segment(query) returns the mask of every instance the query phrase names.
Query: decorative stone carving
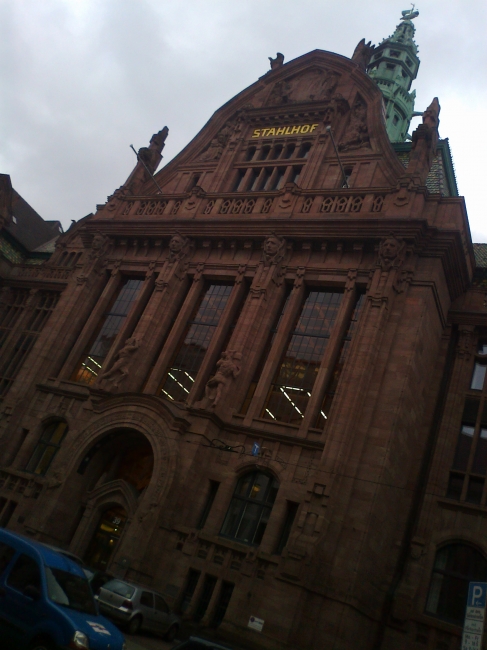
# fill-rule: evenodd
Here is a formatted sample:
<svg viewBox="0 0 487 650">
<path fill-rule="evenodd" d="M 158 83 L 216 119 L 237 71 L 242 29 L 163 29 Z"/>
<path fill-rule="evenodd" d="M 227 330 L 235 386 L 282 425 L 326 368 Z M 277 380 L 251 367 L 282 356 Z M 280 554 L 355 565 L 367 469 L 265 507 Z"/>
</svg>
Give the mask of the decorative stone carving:
<svg viewBox="0 0 487 650">
<path fill-rule="evenodd" d="M 388 237 L 381 241 L 379 248 L 378 264 L 383 271 L 388 271 L 392 268 L 398 268 L 404 260 L 406 249 L 406 245 L 403 239 L 396 238 L 394 234 L 391 233 Z"/>
<path fill-rule="evenodd" d="M 284 55 L 279 52 L 276 54 L 276 58 L 268 57 L 270 62 L 270 66 L 272 71 L 279 69 L 283 65 L 284 61 Z"/>
<path fill-rule="evenodd" d="M 228 350 L 223 352 L 220 359 L 217 363 L 217 370 L 214 376 L 210 378 L 205 387 L 205 394 L 207 405 L 211 408 L 215 408 L 221 399 L 222 392 L 240 373 L 241 369 L 240 362 L 242 358 L 242 354 L 234 350 Z"/>
<path fill-rule="evenodd" d="M 160 291 L 164 290 L 173 276 L 182 281 L 186 275 L 189 264 L 189 258 L 191 249 L 193 244 L 190 239 L 176 232 L 172 237 L 169 243 L 169 251 L 164 265 L 155 283 L 155 290 Z"/>
<path fill-rule="evenodd" d="M 160 161 L 160 155 L 165 143 L 165 141 L 168 135 L 168 128 L 166 125 L 162 130 L 152 136 L 149 147 L 143 147 L 138 150 L 138 159 L 143 162 L 152 175 L 154 173 Z"/>
<path fill-rule="evenodd" d="M 99 258 L 103 255 L 106 250 L 108 243 L 109 239 L 101 234 L 102 233 L 97 232 L 94 236 L 91 245 L 91 249 L 89 257 L 92 260 Z"/>
<path fill-rule="evenodd" d="M 265 240 L 263 248 L 262 258 L 255 275 L 250 291 L 251 298 L 256 298 L 265 297 L 269 283 L 272 282 L 279 287 L 282 283 L 286 268 L 283 264 L 286 251 L 286 241 L 273 234 Z"/>
<path fill-rule="evenodd" d="M 286 243 L 285 239 L 280 239 L 277 235 L 273 234 L 265 240 L 263 248 L 263 259 L 265 266 L 269 266 L 272 264 L 277 264 L 281 262 L 285 255 Z"/>
<path fill-rule="evenodd" d="M 219 160 L 232 135 L 232 130 L 227 123 L 221 130 L 199 157 L 198 160 L 203 161 L 208 161 Z"/>
<path fill-rule="evenodd" d="M 363 38 L 358 44 L 355 49 L 351 60 L 357 64 L 361 70 L 365 72 L 368 65 L 373 54 L 375 49 L 375 45 L 372 45 L 371 42 L 365 43 L 365 38 Z"/>
<path fill-rule="evenodd" d="M 119 352 L 117 356 L 118 357 L 111 369 L 101 375 L 99 382 L 99 387 L 103 388 L 108 386 L 113 389 L 117 389 L 122 382 L 127 378 L 130 372 L 130 367 L 133 361 L 134 353 L 139 349 L 139 343 L 135 337 L 131 337 L 125 341 L 125 345 Z"/>
<path fill-rule="evenodd" d="M 329 100 L 328 100 L 323 119 L 323 122 L 325 125 L 332 124 L 335 122 L 337 116 L 346 114 L 350 109 L 348 101 L 343 98 L 341 94 L 337 94 Z"/>
<path fill-rule="evenodd" d="M 368 133 L 367 118 L 367 106 L 364 100 L 358 95 L 352 107 L 350 121 L 344 138 L 339 145 L 339 150 L 344 151 L 352 150 L 370 146 L 370 138 Z"/>
<path fill-rule="evenodd" d="M 423 121 L 412 134 L 412 145 L 409 163 L 405 176 L 414 177 L 417 183 L 424 185 L 435 155 L 439 135 L 438 133 L 440 105 L 436 96 L 423 114 Z"/>
<path fill-rule="evenodd" d="M 411 191 L 416 187 L 412 179 L 406 177 L 398 180 L 397 187 L 397 193 L 393 201 L 394 205 L 401 207 L 408 205 L 410 201 L 411 197 Z"/>
<path fill-rule="evenodd" d="M 291 103 L 291 96 L 292 86 L 289 82 L 285 80 L 277 81 L 267 101 L 267 105 L 278 105 L 282 104 Z"/>
</svg>

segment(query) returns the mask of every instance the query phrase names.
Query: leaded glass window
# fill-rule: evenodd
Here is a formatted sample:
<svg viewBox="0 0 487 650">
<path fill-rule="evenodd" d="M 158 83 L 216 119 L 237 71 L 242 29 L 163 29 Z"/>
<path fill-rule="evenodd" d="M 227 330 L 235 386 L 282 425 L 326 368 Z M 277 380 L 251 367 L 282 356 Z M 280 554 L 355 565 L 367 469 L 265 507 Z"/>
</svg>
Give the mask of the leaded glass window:
<svg viewBox="0 0 487 650">
<path fill-rule="evenodd" d="M 81 383 L 90 384 L 94 383 L 101 371 L 105 360 L 129 312 L 138 296 L 143 280 L 139 279 L 125 279 L 111 307 L 102 321 L 94 339 L 88 347 L 87 351 L 83 354 L 82 359 L 72 379 Z"/>
<path fill-rule="evenodd" d="M 181 344 L 165 376 L 161 389 L 162 394 L 172 400 L 179 401 L 184 401 L 190 392 L 211 341 L 228 301 L 233 287 L 229 285 L 219 284 L 211 284 L 203 295 L 202 299 L 196 309 L 194 315 L 187 324 L 185 333 Z"/>
<path fill-rule="evenodd" d="M 40 475 L 45 475 L 59 449 L 68 429 L 67 423 L 63 421 L 56 421 L 46 426 L 43 431 L 41 438 L 35 449 L 33 454 L 27 466 L 26 470 Z"/>
<path fill-rule="evenodd" d="M 487 473 L 487 391 L 482 372 L 477 369 L 485 367 L 485 356 L 487 352 L 487 345 L 484 341 L 480 341 L 477 350 L 477 358 L 470 387 L 471 393 L 465 398 L 461 424 L 448 484 L 447 493 L 448 498 L 465 501 L 479 505 L 485 505 L 487 501 L 486 479 Z"/>
<path fill-rule="evenodd" d="M 342 340 L 341 347 L 323 401 L 318 417 L 314 427 L 321 428 L 325 425 L 338 385 L 338 383 L 350 350 L 352 339 L 357 328 L 357 325 L 365 299 L 365 294 L 361 294 L 358 298 L 353 311 L 351 319 L 344 337 Z"/>
<path fill-rule="evenodd" d="M 35 306 L 24 328 L 18 336 L 9 347 L 4 356 L 0 365 L 0 395 L 5 395 L 11 386 L 23 363 L 26 357 L 33 347 L 39 335 L 56 305 L 59 297 L 59 293 L 47 291 L 41 291 L 35 298 Z"/>
<path fill-rule="evenodd" d="M 285 353 L 268 394 L 262 417 L 298 425 L 303 418 L 330 335 L 334 325 L 343 294 L 336 291 L 321 291 L 309 289 L 304 304 L 301 314 L 292 333 Z"/>
<path fill-rule="evenodd" d="M 426 607 L 426 613 L 433 615 L 459 626 L 463 624 L 469 585 L 469 581 L 487 581 L 487 562 L 481 553 L 469 546 L 458 543 L 454 543 L 437 550 L 433 571 Z"/>
<path fill-rule="evenodd" d="M 253 545 L 259 545 L 262 540 L 279 487 L 278 481 L 269 474 L 257 471 L 241 477 L 238 482 L 221 530 L 221 536 L 232 538 L 243 543 Z"/>
</svg>

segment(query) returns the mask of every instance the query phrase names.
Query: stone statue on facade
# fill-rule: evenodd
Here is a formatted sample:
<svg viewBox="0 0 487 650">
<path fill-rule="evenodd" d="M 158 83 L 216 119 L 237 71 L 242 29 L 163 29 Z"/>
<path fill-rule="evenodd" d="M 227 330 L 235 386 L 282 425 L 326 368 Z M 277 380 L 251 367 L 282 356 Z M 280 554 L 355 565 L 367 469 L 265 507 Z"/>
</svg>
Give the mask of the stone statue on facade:
<svg viewBox="0 0 487 650">
<path fill-rule="evenodd" d="M 241 369 L 240 362 L 242 358 L 242 354 L 233 350 L 228 350 L 223 352 L 220 359 L 217 363 L 217 370 L 214 376 L 210 378 L 205 387 L 205 396 L 207 401 L 207 405 L 211 408 L 216 407 L 220 400 L 224 389 L 240 374 Z"/>
<path fill-rule="evenodd" d="M 370 146 L 370 138 L 368 133 L 367 118 L 367 106 L 364 100 L 359 95 L 353 104 L 351 112 L 350 122 L 344 138 L 338 147 L 340 151 L 346 151 L 361 148 L 366 146 Z"/>
<path fill-rule="evenodd" d="M 367 44 L 364 37 L 357 45 L 352 56 L 351 60 L 359 66 L 359 68 L 365 72 L 367 67 L 368 66 L 375 49 L 375 45 L 372 45 L 370 40 Z"/>
<path fill-rule="evenodd" d="M 139 343 L 135 337 L 130 337 L 132 338 L 126 339 L 124 347 L 120 350 L 117 356 L 118 357 L 110 370 L 101 375 L 99 383 L 100 389 L 109 386 L 112 388 L 117 389 L 122 382 L 128 377 L 133 359 L 135 353 L 139 347 Z"/>
<path fill-rule="evenodd" d="M 268 57 L 268 58 L 270 62 L 270 66 L 272 71 L 279 69 L 283 65 L 284 61 L 284 55 L 279 52 L 276 54 L 276 58 Z"/>
</svg>

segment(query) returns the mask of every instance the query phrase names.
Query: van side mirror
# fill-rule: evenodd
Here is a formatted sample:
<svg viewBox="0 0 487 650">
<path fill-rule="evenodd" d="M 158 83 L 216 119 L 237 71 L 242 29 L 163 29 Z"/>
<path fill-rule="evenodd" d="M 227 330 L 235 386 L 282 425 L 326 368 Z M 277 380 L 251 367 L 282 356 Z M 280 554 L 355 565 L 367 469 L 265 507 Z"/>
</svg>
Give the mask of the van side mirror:
<svg viewBox="0 0 487 650">
<path fill-rule="evenodd" d="M 23 595 L 30 598 L 35 601 L 39 600 L 41 598 L 41 594 L 40 590 L 35 586 L 33 585 L 27 585 L 23 591 Z"/>
</svg>

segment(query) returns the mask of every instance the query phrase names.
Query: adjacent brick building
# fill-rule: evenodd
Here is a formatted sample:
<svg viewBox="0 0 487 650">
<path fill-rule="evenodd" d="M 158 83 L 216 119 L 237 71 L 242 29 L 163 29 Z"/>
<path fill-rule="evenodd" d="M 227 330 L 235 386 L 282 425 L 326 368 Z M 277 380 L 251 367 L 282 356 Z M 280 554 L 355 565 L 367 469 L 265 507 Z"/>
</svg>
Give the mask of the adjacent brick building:
<svg viewBox="0 0 487 650">
<path fill-rule="evenodd" d="M 365 72 L 371 53 L 363 43 L 351 59 L 317 49 L 284 65 L 281 56 L 271 62 L 271 71 L 219 109 L 192 142 L 154 177 L 168 131 L 163 128 L 139 154 L 134 172 L 107 201 L 57 239 L 54 253 L 39 266 L 12 259 L 3 263 L 2 307 L 0 525 L 79 553 L 91 564 L 160 590 L 184 616 L 252 647 L 361 649 L 458 648 L 467 580 L 487 577 L 486 507 L 487 429 L 485 374 L 487 366 L 486 245 L 472 245 L 464 202 L 456 190 L 447 141 L 438 141 L 439 103 L 434 99 L 409 143 L 390 144 L 380 88 Z M 13 215 L 8 200 L 0 201 L 4 226 Z"/>
</svg>

